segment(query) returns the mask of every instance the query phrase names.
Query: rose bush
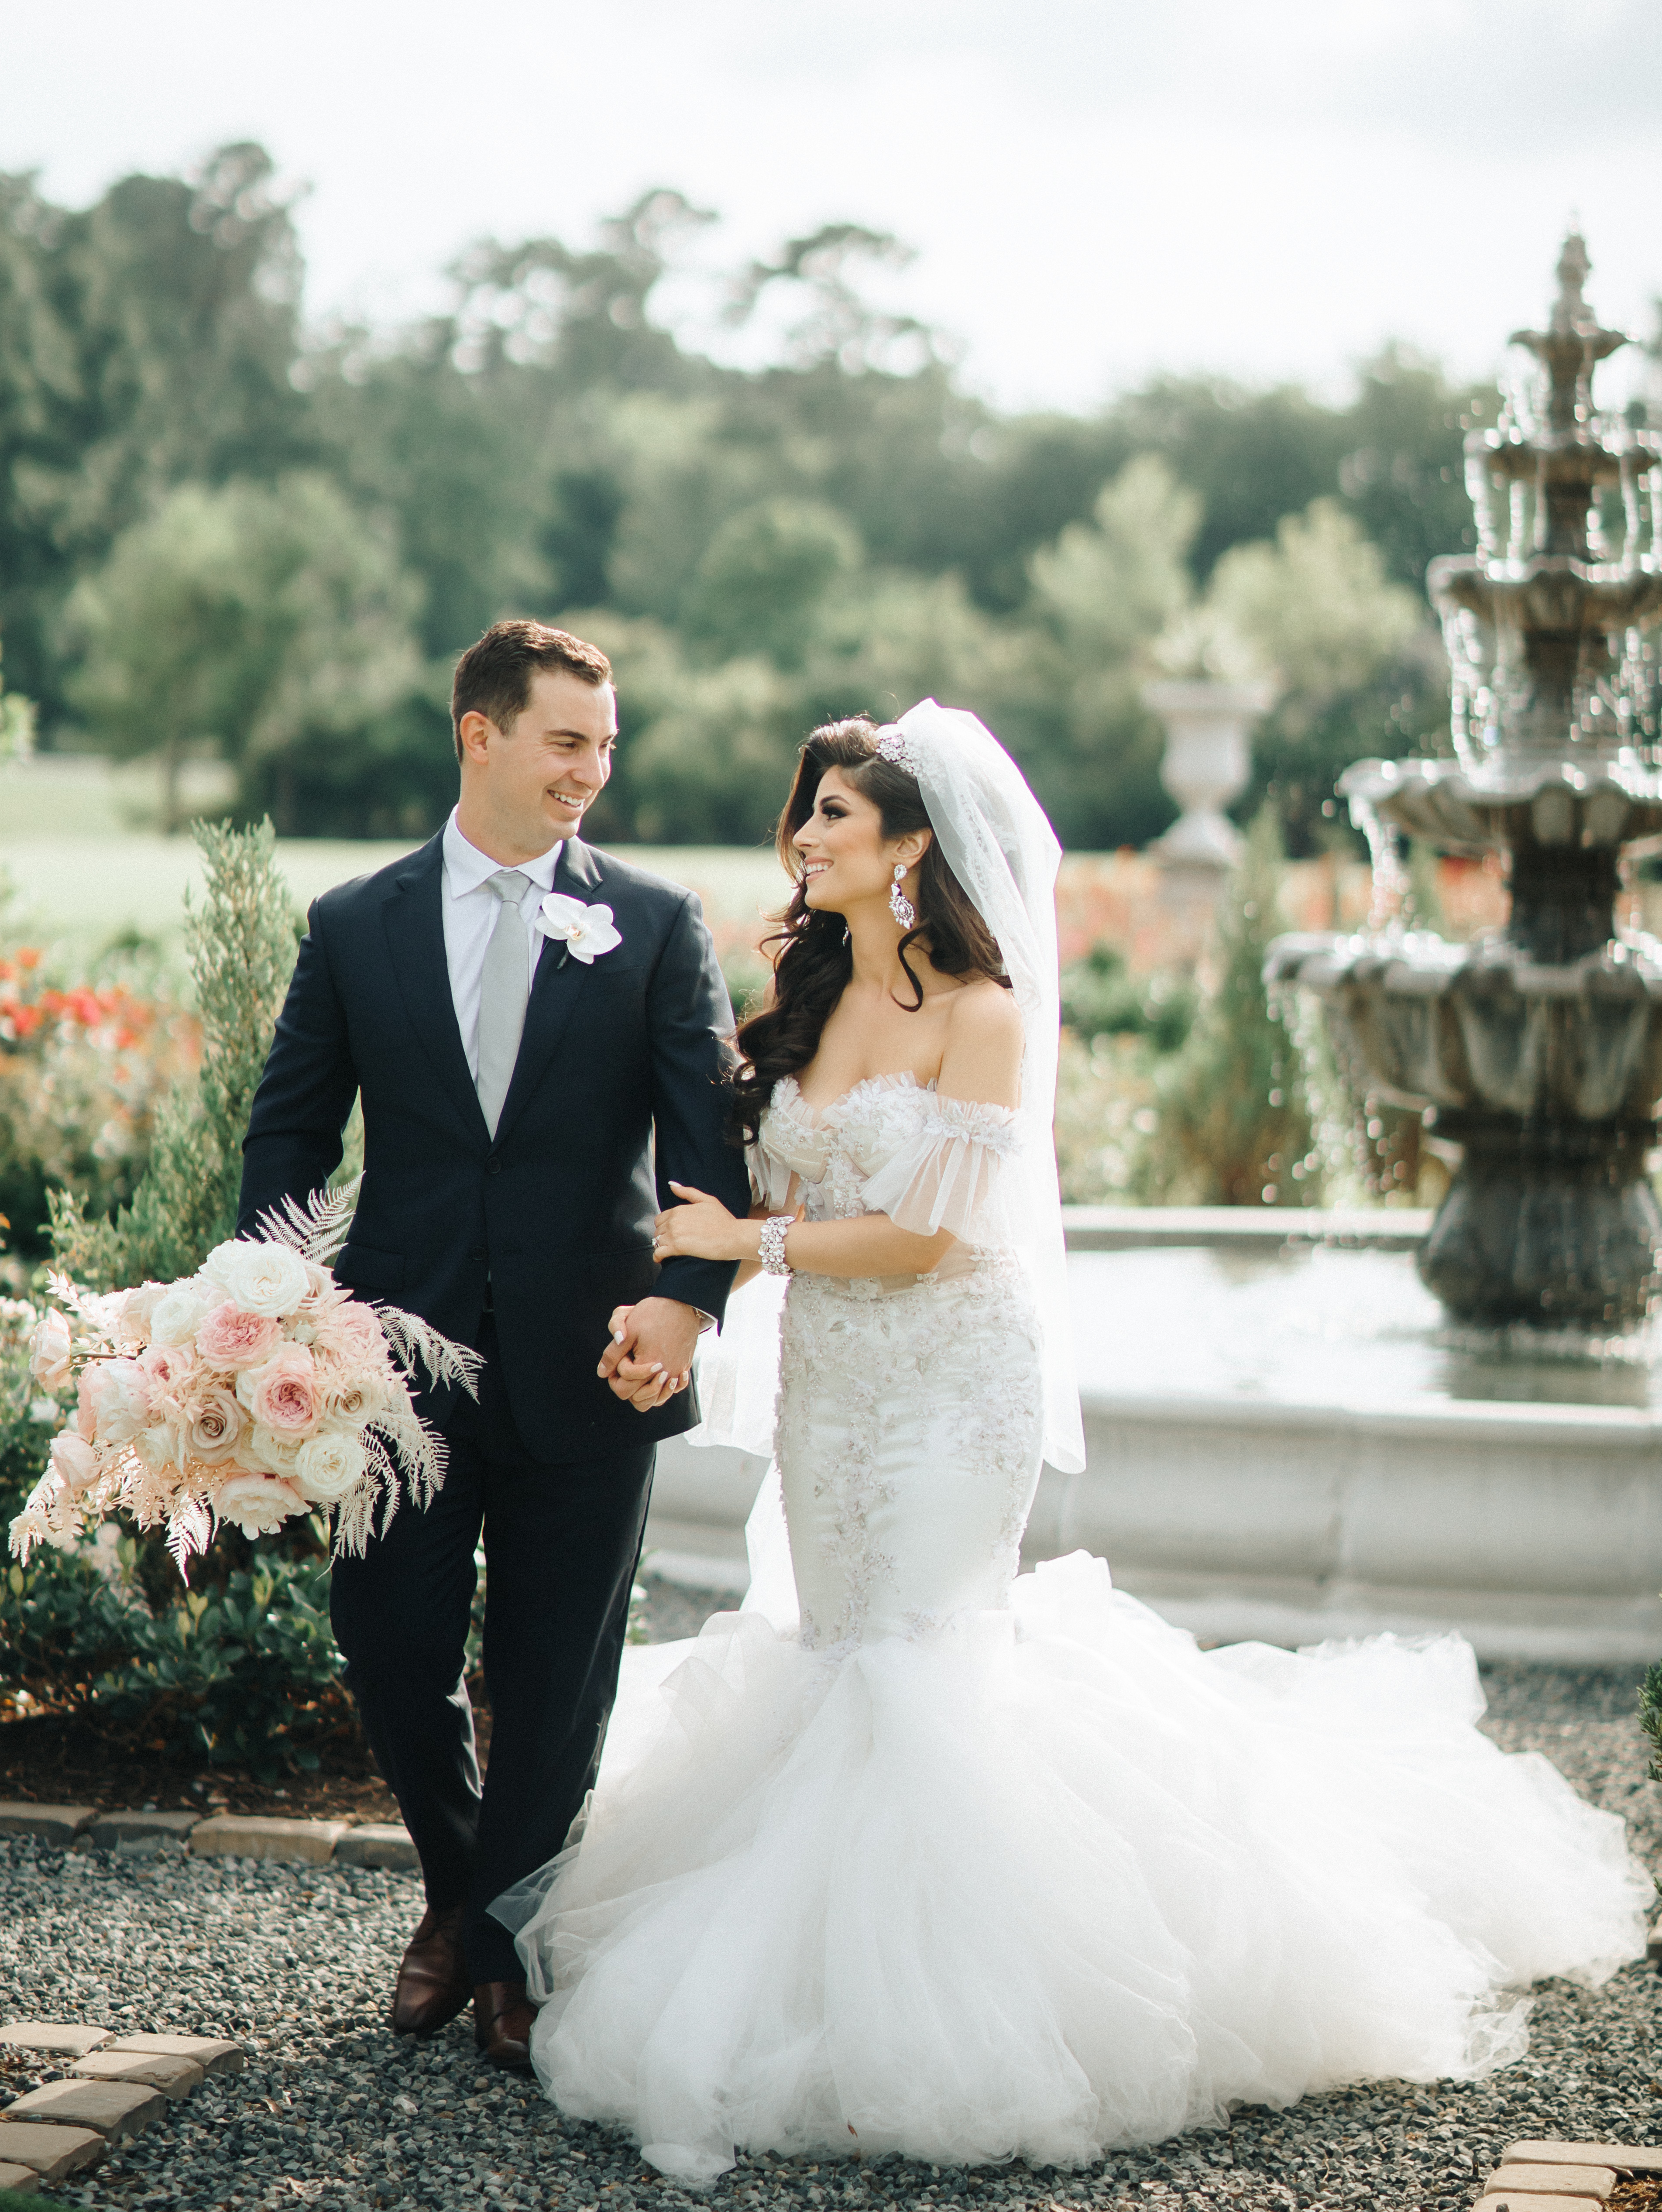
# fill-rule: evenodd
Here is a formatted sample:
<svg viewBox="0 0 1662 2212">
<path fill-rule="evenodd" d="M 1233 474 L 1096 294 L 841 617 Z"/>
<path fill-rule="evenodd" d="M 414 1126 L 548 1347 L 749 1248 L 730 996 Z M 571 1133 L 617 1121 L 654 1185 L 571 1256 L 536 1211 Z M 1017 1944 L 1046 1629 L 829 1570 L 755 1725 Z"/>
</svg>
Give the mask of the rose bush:
<svg viewBox="0 0 1662 2212">
<path fill-rule="evenodd" d="M 71 1188 L 100 1215 L 130 1198 L 146 1167 L 158 1107 L 172 1085 L 195 1066 L 198 1036 L 195 1021 L 130 981 L 65 985 L 52 979 L 51 962 L 38 947 L 6 947 L 0 939 L 0 1212 L 9 1224 L 7 1241 L 27 1261 L 44 1256 L 48 1248 L 49 1194 L 56 1188 Z"/>
</svg>

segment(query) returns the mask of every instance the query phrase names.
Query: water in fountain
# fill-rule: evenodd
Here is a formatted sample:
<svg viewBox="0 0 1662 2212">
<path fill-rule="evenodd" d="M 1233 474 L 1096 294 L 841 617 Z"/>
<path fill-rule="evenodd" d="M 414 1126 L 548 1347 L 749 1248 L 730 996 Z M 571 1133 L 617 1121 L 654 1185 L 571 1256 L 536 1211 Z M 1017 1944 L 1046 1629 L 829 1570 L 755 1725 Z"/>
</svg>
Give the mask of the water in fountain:
<svg viewBox="0 0 1662 2212">
<path fill-rule="evenodd" d="M 1401 939 L 1406 930 L 1405 908 L 1410 888 L 1409 872 L 1402 858 L 1395 830 L 1383 821 L 1375 805 L 1360 795 L 1350 801 L 1350 821 L 1366 839 L 1370 856 L 1372 892 L 1366 927 L 1368 934 L 1382 939 Z"/>
</svg>

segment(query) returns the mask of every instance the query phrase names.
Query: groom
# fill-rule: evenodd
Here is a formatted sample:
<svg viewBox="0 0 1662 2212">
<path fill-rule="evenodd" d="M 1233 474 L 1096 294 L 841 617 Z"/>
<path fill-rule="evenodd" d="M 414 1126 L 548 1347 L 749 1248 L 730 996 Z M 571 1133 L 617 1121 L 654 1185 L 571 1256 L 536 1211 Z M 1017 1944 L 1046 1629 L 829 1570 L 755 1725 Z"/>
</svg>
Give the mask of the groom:
<svg viewBox="0 0 1662 2212">
<path fill-rule="evenodd" d="M 525 2067 L 532 2014 L 512 1937 L 487 1911 L 492 1899 L 556 1854 L 594 1779 L 615 1691 L 657 1443 L 694 1422 L 689 1369 L 699 1328 L 722 1314 L 732 1267 L 682 1257 L 654 1270 L 652 1222 L 674 1178 L 749 1209 L 743 1157 L 724 1140 L 729 1000 L 695 896 L 581 842 L 579 826 L 610 775 L 617 721 L 610 666 L 598 648 L 542 623 L 497 623 L 458 661 L 452 698 L 461 799 L 443 831 L 413 855 L 317 900 L 251 1115 L 239 1233 L 288 1195 L 303 1200 L 336 1170 L 354 1097 L 362 1100 L 366 1172 L 337 1279 L 416 1314 L 483 1356 L 479 1395 L 435 1390 L 422 1408 L 446 1431 L 451 1460 L 442 1491 L 425 1512 L 405 1504 L 364 1557 L 335 1563 L 331 1619 L 369 1741 L 421 1856 L 428 1907 L 403 1956 L 392 2007 L 394 2030 L 428 2037 L 474 1999 L 476 2040 L 495 2064 Z M 482 1790 L 463 1662 L 482 1534 L 488 1570 L 483 1658 L 494 1728 Z M 619 1304 L 634 1309 L 625 1340 L 610 1343 L 609 1318 Z"/>
</svg>

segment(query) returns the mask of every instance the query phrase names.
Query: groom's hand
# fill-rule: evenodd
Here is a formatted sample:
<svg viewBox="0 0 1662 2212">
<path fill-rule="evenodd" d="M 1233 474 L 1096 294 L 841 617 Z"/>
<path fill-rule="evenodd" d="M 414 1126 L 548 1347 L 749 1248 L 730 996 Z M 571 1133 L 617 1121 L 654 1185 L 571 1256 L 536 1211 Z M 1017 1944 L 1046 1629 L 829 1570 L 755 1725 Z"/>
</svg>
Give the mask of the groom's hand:
<svg viewBox="0 0 1662 2212">
<path fill-rule="evenodd" d="M 618 1307 L 610 1319 L 611 1337 L 597 1370 L 616 1395 L 643 1412 L 655 1409 L 690 1383 L 693 1354 L 701 1322 L 696 1309 L 672 1299 L 652 1296 L 631 1307 Z"/>
</svg>

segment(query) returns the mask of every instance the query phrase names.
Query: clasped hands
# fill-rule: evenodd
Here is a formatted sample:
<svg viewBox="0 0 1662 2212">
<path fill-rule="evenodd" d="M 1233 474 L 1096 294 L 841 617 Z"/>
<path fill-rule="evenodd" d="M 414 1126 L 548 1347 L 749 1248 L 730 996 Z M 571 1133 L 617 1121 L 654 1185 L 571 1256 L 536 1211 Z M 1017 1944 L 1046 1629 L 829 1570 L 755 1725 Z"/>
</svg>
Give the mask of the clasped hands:
<svg viewBox="0 0 1662 2212">
<path fill-rule="evenodd" d="M 610 1338 L 597 1371 L 616 1395 L 642 1412 L 654 1410 L 689 1384 L 701 1318 L 695 1309 L 673 1298 L 650 1297 L 632 1306 L 619 1305 L 610 1318 Z M 717 1198 L 673 1182 L 670 1186 L 684 1202 L 656 1217 L 653 1257 L 691 1256 L 725 1261 L 756 1258 L 759 1224 L 735 1218 Z"/>
</svg>

